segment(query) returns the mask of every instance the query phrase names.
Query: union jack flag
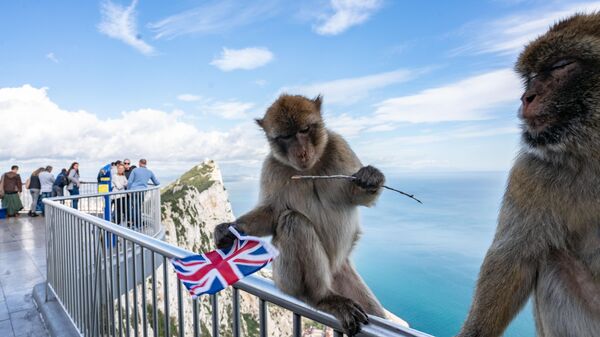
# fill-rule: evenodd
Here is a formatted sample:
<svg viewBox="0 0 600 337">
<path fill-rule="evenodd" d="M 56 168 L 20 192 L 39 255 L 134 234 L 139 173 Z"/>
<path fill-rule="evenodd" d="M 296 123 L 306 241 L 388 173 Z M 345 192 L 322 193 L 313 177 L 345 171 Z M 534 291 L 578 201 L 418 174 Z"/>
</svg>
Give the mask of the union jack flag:
<svg viewBox="0 0 600 337">
<path fill-rule="evenodd" d="M 265 240 L 257 237 L 242 235 L 233 227 L 228 228 L 237 238 L 233 246 L 226 249 L 221 249 L 198 255 L 193 255 L 180 259 L 170 259 L 175 269 L 178 277 L 188 290 L 194 299 L 203 294 L 214 294 L 233 284 L 243 278 L 263 268 L 278 255 L 278 250 Z"/>
</svg>

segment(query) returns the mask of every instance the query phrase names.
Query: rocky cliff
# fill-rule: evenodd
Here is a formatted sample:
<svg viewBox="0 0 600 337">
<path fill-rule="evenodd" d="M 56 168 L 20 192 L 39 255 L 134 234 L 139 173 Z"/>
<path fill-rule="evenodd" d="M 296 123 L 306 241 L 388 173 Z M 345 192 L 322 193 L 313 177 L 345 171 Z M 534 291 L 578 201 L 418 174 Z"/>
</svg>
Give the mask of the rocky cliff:
<svg viewBox="0 0 600 337">
<path fill-rule="evenodd" d="M 214 161 L 206 161 L 187 172 L 174 182 L 164 188 L 161 192 L 161 200 L 162 222 L 166 232 L 165 241 L 194 252 L 202 252 L 214 250 L 212 233 L 216 225 L 223 222 L 232 222 L 234 218 L 219 168 Z M 258 316 L 258 298 L 242 292 L 240 301 L 241 307 L 241 328 L 243 336 L 258 336 L 259 321 Z M 292 328 L 292 313 L 271 305 L 268 314 L 269 337 L 289 336 Z M 232 299 L 231 288 L 219 293 L 219 314 L 220 336 L 232 336 Z M 177 283 L 176 274 L 170 270 L 169 289 L 169 300 L 171 329 L 170 335 L 177 336 Z M 200 298 L 200 314 L 201 334 L 208 336 L 212 330 L 211 307 L 208 295 Z M 186 318 L 192 317 L 192 305 L 187 295 L 184 309 Z M 192 336 L 192 319 L 186 319 L 184 326 L 186 336 Z M 164 308 L 164 298 L 159 298 L 157 308 Z M 165 317 L 163 311 L 159 309 L 159 316 Z M 164 336 L 164 327 L 158 333 Z M 268 271 L 261 274 L 268 277 Z M 157 272 L 162 274 L 162 267 Z M 159 287 L 164 286 L 159 282 Z"/>
</svg>

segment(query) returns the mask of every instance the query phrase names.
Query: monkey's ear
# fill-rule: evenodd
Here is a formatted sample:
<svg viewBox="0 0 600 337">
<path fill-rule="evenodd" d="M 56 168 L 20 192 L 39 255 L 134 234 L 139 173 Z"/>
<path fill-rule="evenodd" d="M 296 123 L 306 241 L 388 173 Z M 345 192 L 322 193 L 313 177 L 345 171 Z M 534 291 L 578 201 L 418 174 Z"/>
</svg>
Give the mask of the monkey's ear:
<svg viewBox="0 0 600 337">
<path fill-rule="evenodd" d="M 263 128 L 264 130 L 264 120 L 262 119 L 257 118 L 256 120 L 255 118 L 255 121 L 259 127 Z"/>
<path fill-rule="evenodd" d="M 312 100 L 315 105 L 316 109 L 320 112 L 321 112 L 322 100 L 322 95 L 320 94 Z"/>
</svg>

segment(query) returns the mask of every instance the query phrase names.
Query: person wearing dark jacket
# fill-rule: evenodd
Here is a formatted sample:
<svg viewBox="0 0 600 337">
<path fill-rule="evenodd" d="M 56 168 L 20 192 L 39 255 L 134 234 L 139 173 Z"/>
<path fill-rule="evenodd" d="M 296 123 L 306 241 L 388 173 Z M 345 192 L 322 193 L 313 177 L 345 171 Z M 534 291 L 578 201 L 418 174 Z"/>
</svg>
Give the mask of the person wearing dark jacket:
<svg viewBox="0 0 600 337">
<path fill-rule="evenodd" d="M 20 176 L 18 173 L 19 166 L 13 165 L 10 171 L 3 174 L 0 180 L 1 187 L 0 195 L 2 195 L 2 207 L 7 210 L 7 216 L 18 216 L 18 212 L 23 209 L 23 206 L 20 199 L 19 195 L 22 191 L 22 181 Z"/>
<path fill-rule="evenodd" d="M 57 176 L 54 182 L 52 189 L 52 196 L 55 197 L 59 196 L 60 197 L 64 196 L 64 189 L 68 184 L 67 171 L 64 167 L 59 174 Z"/>
<path fill-rule="evenodd" d="M 32 202 L 28 214 L 29 216 L 34 217 L 38 216 L 36 210 L 41 191 L 41 183 L 39 177 L 39 173 L 45 169 L 43 168 L 39 168 L 34 171 L 31 175 L 29 179 L 29 184 L 28 188 L 32 198 Z"/>
</svg>

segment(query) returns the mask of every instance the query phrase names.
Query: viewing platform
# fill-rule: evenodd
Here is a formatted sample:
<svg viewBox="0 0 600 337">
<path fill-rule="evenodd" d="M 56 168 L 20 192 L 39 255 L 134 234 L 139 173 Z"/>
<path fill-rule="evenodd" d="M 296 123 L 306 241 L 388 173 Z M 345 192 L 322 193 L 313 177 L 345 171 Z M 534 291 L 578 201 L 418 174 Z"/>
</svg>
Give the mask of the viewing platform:
<svg viewBox="0 0 600 337">
<path fill-rule="evenodd" d="M 45 199 L 46 217 L 29 218 L 26 214 L 0 222 L 0 336 L 261 336 L 270 336 L 270 309 L 277 307 L 289 317 L 291 328 L 280 336 L 309 336 L 302 331 L 303 322 L 310 321 L 321 326 L 330 327 L 334 336 L 343 336 L 339 322 L 331 315 L 314 309 L 302 302 L 281 292 L 269 279 L 254 275 L 237 282 L 233 288 L 222 293 L 193 300 L 187 293 L 184 286 L 175 277 L 169 259 L 184 257 L 195 253 L 163 241 L 166 232 L 161 222 L 161 196 L 159 187 L 151 187 L 147 189 L 103 194 L 93 193 Z M 377 317 L 371 317 L 358 336 L 384 337 L 389 336 L 430 336 L 423 333 Z M 242 312 L 240 304 L 251 297 L 257 325 L 249 324 L 247 313 Z M 123 216 L 117 218 L 113 212 L 118 201 L 126 205 Z"/>
</svg>

